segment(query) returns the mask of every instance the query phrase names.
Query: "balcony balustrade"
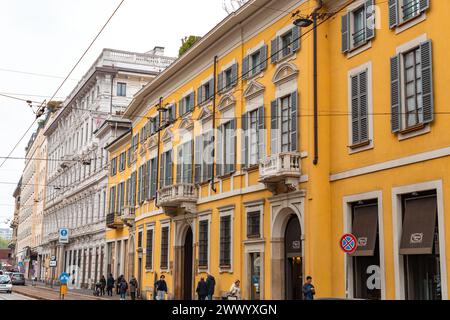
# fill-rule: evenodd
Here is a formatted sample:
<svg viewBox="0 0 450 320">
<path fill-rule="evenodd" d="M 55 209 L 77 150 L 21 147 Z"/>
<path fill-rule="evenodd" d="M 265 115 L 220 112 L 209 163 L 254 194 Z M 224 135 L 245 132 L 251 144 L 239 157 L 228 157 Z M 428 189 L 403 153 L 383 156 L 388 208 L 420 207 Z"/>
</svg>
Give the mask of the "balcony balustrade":
<svg viewBox="0 0 450 320">
<path fill-rule="evenodd" d="M 296 190 L 300 181 L 301 173 L 301 157 L 300 153 L 292 152 L 282 152 L 267 157 L 260 162 L 259 170 L 260 176 L 259 181 L 265 184 L 268 189 L 275 194 L 285 192 Z"/>
<path fill-rule="evenodd" d="M 196 210 L 196 205 L 198 198 L 198 194 L 197 189 L 195 185 L 190 183 L 182 183 L 164 187 L 158 190 L 157 205 L 163 208 L 164 212 L 169 215 L 175 215 L 179 213 L 185 212 L 194 213 Z"/>
</svg>

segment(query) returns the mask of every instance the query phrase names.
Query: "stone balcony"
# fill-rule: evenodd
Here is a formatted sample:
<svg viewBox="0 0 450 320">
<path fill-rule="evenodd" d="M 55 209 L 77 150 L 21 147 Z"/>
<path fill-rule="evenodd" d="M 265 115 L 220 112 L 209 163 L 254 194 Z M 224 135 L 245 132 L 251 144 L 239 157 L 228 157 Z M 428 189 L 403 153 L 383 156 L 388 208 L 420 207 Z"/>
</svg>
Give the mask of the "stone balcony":
<svg viewBox="0 0 450 320">
<path fill-rule="evenodd" d="M 123 221 L 124 224 L 130 227 L 133 225 L 135 218 L 135 207 L 130 205 L 126 205 L 122 210 L 122 214 L 119 218 Z"/>
<path fill-rule="evenodd" d="M 162 207 L 164 213 L 171 216 L 187 212 L 192 213 L 196 212 L 196 205 L 198 198 L 198 194 L 197 189 L 195 185 L 190 183 L 182 183 L 164 187 L 158 190 L 157 203 L 158 206 Z"/>
<path fill-rule="evenodd" d="M 122 228 L 123 226 L 123 222 L 118 214 L 119 213 L 108 213 L 106 217 L 106 223 L 107 227 L 113 229 Z"/>
<path fill-rule="evenodd" d="M 300 153 L 292 152 L 281 152 L 267 157 L 260 162 L 259 171 L 260 176 L 259 181 L 265 184 L 270 191 L 275 194 L 296 190 L 300 181 L 301 173 L 301 157 Z"/>
</svg>

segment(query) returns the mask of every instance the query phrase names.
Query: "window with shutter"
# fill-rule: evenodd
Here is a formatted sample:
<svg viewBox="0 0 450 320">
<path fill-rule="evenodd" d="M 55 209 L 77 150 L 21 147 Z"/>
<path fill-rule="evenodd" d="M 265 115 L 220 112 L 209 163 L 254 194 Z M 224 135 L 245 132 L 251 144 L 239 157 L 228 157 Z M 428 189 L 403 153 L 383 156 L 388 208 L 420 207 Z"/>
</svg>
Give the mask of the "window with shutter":
<svg viewBox="0 0 450 320">
<path fill-rule="evenodd" d="M 196 137 L 195 138 L 195 142 L 194 146 L 195 150 L 194 161 L 194 182 L 197 184 L 201 182 L 202 180 L 202 165 L 203 141 L 202 143 L 203 136 L 201 135 Z"/>
<path fill-rule="evenodd" d="M 401 25 L 422 15 L 425 11 L 429 9 L 430 5 L 430 0 L 389 0 L 389 27 L 392 29 Z"/>
<path fill-rule="evenodd" d="M 365 70 L 351 77 L 351 100 L 352 138 L 352 144 L 357 145 L 362 143 L 368 141 L 369 137 L 368 126 L 368 72 L 369 71 Z"/>
<path fill-rule="evenodd" d="M 423 125 L 432 122 L 434 118 L 433 83 L 432 80 L 432 50 L 431 41 L 425 41 L 418 46 L 411 49 L 391 58 L 391 87 L 392 131 L 394 132 L 421 129 Z"/>
<path fill-rule="evenodd" d="M 169 244 L 169 227 L 166 226 L 161 228 L 161 253 L 160 268 L 163 269 L 168 269 L 168 264 Z"/>
<path fill-rule="evenodd" d="M 145 267 L 147 270 L 151 270 L 153 267 L 153 229 L 149 229 L 147 230 L 146 239 L 146 263 Z"/>
<path fill-rule="evenodd" d="M 227 174 L 232 173 L 235 169 L 235 156 L 236 152 L 235 145 L 235 127 L 236 129 L 235 119 L 232 120 L 222 125 L 222 129 L 223 145 L 223 151 L 221 151 L 223 160 L 221 161 L 224 165 L 223 174 Z"/>
<path fill-rule="evenodd" d="M 374 0 L 365 0 L 363 4 L 351 10 L 341 18 L 342 51 L 344 54 L 365 44 L 375 37 L 375 31 L 376 27 L 375 20 L 375 11 Z"/>
<path fill-rule="evenodd" d="M 254 211 L 252 212 L 248 212 L 247 215 L 247 237 L 250 238 L 260 237 L 260 216 L 261 216 L 259 211 Z"/>
<path fill-rule="evenodd" d="M 220 217 L 220 267 L 231 267 L 231 217 L 232 216 L 229 215 Z"/>
<path fill-rule="evenodd" d="M 151 180 L 150 191 L 150 198 L 152 199 L 156 197 L 157 183 L 157 159 L 156 157 L 152 159 L 151 160 L 151 177 L 150 182 Z"/>
<path fill-rule="evenodd" d="M 201 182 L 209 181 L 212 177 L 213 169 L 213 153 L 214 149 L 213 138 L 213 134 L 212 130 L 210 130 L 202 135 L 202 144 L 203 146 L 201 150 L 202 150 L 202 173 Z"/>
<path fill-rule="evenodd" d="M 208 267 L 208 241 L 209 235 L 208 237 L 209 221 L 207 220 L 203 220 L 199 222 L 199 263 L 198 261 L 199 267 Z"/>
</svg>

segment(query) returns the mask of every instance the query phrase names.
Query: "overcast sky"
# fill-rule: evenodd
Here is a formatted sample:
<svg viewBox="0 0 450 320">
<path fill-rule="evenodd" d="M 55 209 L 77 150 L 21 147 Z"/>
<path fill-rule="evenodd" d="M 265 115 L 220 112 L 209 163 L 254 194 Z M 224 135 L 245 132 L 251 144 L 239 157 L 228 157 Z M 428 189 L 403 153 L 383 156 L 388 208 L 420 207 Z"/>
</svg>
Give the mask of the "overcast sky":
<svg viewBox="0 0 450 320">
<path fill-rule="evenodd" d="M 0 0 L 0 92 L 35 101 L 41 101 L 54 93 L 64 77 L 70 70 L 121 0 Z M 187 35 L 204 35 L 227 15 L 222 6 L 223 0 L 152 0 L 126 0 L 122 6 L 71 77 L 73 79 L 80 79 L 101 52 L 102 48 L 109 48 L 140 52 L 146 52 L 156 46 L 166 47 L 166 55 L 176 56 L 183 37 Z M 8 99 L 0 96 L 0 156 L 6 156 L 34 120 L 34 115 L 25 102 Z M 14 160 L 10 159 L 0 169 L 0 228 L 5 226 L 4 221 L 13 216 L 14 202 L 12 195 L 23 170 L 24 160 Z M 26 145 L 32 132 L 31 130 L 12 155 L 24 158 Z M 77 81 L 70 80 L 56 96 L 63 98 L 72 90 Z M 52 76 L 47 77 L 7 71 L 12 70 Z"/>
</svg>

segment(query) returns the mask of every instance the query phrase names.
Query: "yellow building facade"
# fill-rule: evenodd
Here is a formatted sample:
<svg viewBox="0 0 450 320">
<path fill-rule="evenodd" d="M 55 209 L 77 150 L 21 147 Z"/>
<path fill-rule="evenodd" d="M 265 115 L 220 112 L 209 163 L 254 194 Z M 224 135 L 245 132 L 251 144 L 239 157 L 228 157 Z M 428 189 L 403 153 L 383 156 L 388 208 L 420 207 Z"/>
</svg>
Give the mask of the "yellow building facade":
<svg viewBox="0 0 450 320">
<path fill-rule="evenodd" d="M 306 276 L 311 275 L 319 297 L 347 297 L 382 299 L 447 299 L 446 243 L 444 206 L 446 197 L 445 171 L 448 166 L 448 143 L 445 132 L 445 107 L 447 75 L 443 60 L 447 43 L 438 25 L 446 24 L 438 12 L 448 12 L 450 6 L 444 1 L 274 1 L 252 0 L 222 21 L 176 61 L 137 94 L 123 115 L 132 121 L 130 130 L 108 146 L 110 161 L 108 235 L 110 263 L 119 271 L 138 278 L 143 298 L 153 299 L 155 281 L 164 274 L 168 287 L 168 298 L 194 299 L 196 283 L 210 273 L 216 279 L 215 298 L 224 296 L 234 281 L 240 279 L 243 299 L 299 299 Z M 355 234 L 359 248 L 348 256 L 340 248 L 340 237 L 349 231 Z"/>
</svg>

